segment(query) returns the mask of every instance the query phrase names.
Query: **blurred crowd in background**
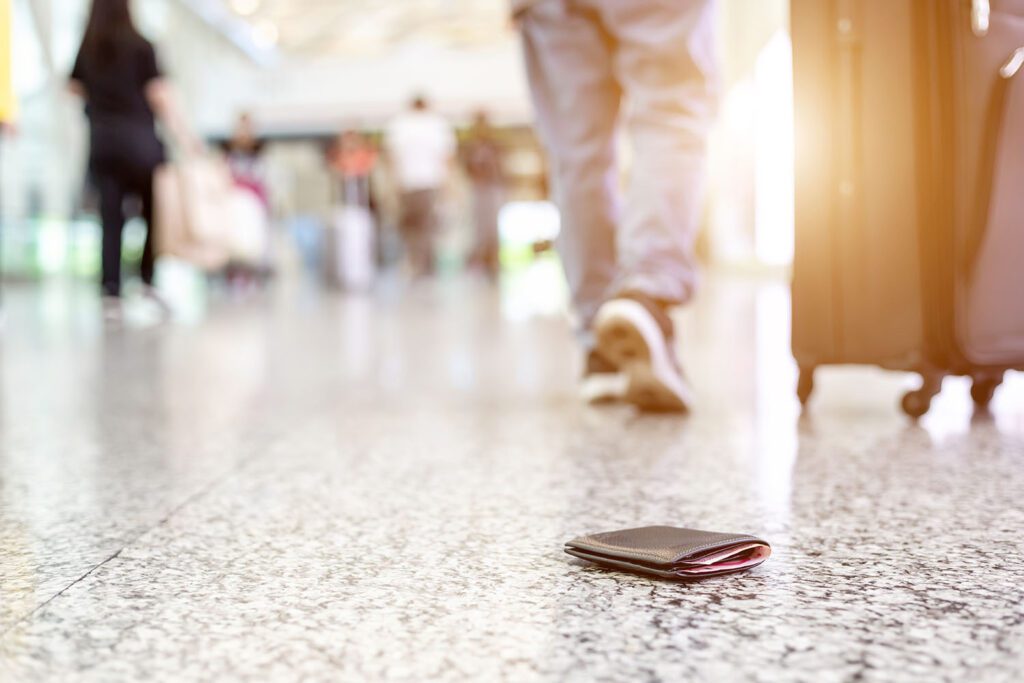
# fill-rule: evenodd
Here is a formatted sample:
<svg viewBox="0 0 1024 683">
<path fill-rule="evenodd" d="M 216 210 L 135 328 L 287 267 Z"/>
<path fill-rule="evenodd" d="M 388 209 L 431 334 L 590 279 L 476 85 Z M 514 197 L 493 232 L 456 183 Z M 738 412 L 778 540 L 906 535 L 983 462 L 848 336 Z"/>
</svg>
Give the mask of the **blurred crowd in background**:
<svg viewBox="0 0 1024 683">
<path fill-rule="evenodd" d="M 177 118 L 162 125 L 167 157 L 180 170 L 201 157 L 205 167 L 154 181 L 157 196 L 187 194 L 190 174 L 234 197 L 217 208 L 234 216 L 230 231 L 216 225 L 213 208 L 194 219 L 197 231 L 222 247 L 209 250 L 165 234 L 153 276 L 158 290 L 169 294 L 222 281 L 243 292 L 284 273 L 301 271 L 333 286 L 363 290 L 383 272 L 400 272 L 413 279 L 469 270 L 485 279 L 555 257 L 551 247 L 560 232 L 558 213 L 549 200 L 546 159 L 532 127 L 533 115 L 518 42 L 506 2 L 409 3 L 398 17 L 368 3 L 339 3 L 336 8 L 304 3 L 155 0 L 134 5 L 137 30 L 155 45 L 156 66 L 176 93 Z M 81 49 L 91 3 L 81 0 L 4 0 L 15 68 L 8 81 L 20 109 L 0 143 L 0 270 L 9 280 L 61 276 L 100 278 L 103 251 L 102 204 L 80 99 L 68 94 L 67 83 Z M 772 200 L 791 178 L 788 45 L 784 2 L 738 3 L 727 0 L 720 7 L 723 74 L 722 115 L 712 138 L 712 181 L 699 252 L 705 260 L 745 266 L 787 267 L 792 251 L 792 208 Z M 122 248 L 128 291 L 146 258 L 144 204 L 128 196 Z M 189 126 L 195 141 L 183 140 L 173 128 Z M 622 144 L 622 168 L 629 169 L 631 151 Z M 369 36 L 358 27 L 371 25 L 387 34 Z"/>
</svg>

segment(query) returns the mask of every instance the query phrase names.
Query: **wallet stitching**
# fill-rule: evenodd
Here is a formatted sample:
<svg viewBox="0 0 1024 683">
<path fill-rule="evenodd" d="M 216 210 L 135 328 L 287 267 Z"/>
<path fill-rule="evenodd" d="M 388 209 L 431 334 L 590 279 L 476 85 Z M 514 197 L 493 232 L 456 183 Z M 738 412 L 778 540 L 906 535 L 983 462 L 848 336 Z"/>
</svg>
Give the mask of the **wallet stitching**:
<svg viewBox="0 0 1024 683">
<path fill-rule="evenodd" d="M 580 540 L 583 543 L 588 543 L 594 546 L 600 546 L 607 549 L 616 550 L 625 553 L 629 553 L 633 556 L 651 558 L 665 563 L 664 556 L 649 552 L 640 550 L 625 550 L 620 547 L 598 541 L 592 537 L 586 537 Z M 747 535 L 737 536 L 706 543 L 695 547 L 686 549 L 685 555 L 691 555 L 705 549 L 720 545 L 746 540 L 755 541 L 763 544 L 767 546 L 768 544 L 759 538 Z M 668 561 L 669 565 L 680 560 L 681 556 L 677 554 L 674 559 Z"/>
</svg>

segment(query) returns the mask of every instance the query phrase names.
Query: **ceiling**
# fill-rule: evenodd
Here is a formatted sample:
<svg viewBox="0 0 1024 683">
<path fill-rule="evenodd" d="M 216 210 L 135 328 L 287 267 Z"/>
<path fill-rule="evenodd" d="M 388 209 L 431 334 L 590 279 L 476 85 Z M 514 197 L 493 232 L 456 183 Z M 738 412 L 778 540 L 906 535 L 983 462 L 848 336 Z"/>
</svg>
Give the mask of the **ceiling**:
<svg viewBox="0 0 1024 683">
<path fill-rule="evenodd" d="M 256 41 L 266 47 L 275 47 L 283 53 L 299 56 L 330 57 L 361 56 L 389 51 L 401 44 L 416 43 L 438 44 L 446 47 L 463 48 L 492 44 L 508 36 L 510 26 L 507 0 L 220 0 L 229 12 L 252 26 Z"/>
</svg>

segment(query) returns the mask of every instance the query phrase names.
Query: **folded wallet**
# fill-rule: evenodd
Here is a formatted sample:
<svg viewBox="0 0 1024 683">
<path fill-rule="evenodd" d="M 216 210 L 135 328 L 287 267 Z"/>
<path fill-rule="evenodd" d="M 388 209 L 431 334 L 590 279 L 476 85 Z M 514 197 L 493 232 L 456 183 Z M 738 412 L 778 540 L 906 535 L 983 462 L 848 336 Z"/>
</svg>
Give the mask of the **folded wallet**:
<svg viewBox="0 0 1024 683">
<path fill-rule="evenodd" d="M 770 544 L 751 535 L 720 533 L 664 526 L 653 526 L 594 534 L 573 539 L 565 545 L 565 553 L 611 568 L 622 569 L 672 579 L 692 579 L 721 575 L 750 569 L 763 563 L 771 554 Z"/>
</svg>

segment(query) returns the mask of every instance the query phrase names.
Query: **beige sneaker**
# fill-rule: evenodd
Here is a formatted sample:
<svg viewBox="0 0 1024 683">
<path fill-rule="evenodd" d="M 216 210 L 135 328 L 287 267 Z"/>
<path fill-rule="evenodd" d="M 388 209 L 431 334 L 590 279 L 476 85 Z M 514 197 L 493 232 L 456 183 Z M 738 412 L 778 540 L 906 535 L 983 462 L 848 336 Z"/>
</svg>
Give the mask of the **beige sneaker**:
<svg viewBox="0 0 1024 683">
<path fill-rule="evenodd" d="M 584 370 L 580 383 L 580 394 L 582 399 L 589 404 L 603 404 L 621 401 L 625 396 L 628 384 L 626 377 L 615 364 L 606 359 L 600 352 L 593 350 L 588 353 Z"/>
<path fill-rule="evenodd" d="M 600 308 L 595 320 L 595 331 L 597 339 L 597 349 L 602 355 L 620 368 L 627 378 L 627 386 L 624 399 L 643 410 L 655 412 L 685 412 L 690 410 L 695 398 L 677 359 L 673 345 L 674 334 L 671 319 L 657 302 L 641 294 L 631 294 L 608 301 Z"/>
</svg>

